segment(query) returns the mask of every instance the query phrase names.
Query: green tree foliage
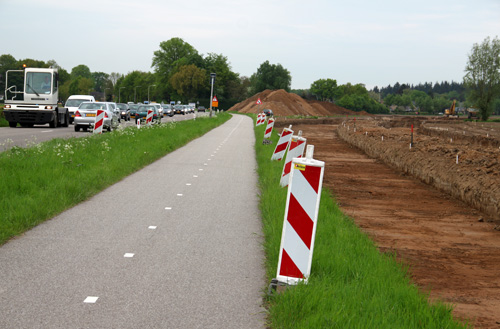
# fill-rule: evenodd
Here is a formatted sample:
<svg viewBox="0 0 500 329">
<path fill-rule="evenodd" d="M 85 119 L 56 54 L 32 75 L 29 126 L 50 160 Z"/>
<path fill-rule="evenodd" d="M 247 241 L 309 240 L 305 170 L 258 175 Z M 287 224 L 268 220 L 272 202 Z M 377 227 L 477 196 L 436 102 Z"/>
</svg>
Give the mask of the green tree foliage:
<svg viewBox="0 0 500 329">
<path fill-rule="evenodd" d="M 327 100 L 332 101 L 339 98 L 341 91 L 337 85 L 337 81 L 332 79 L 320 79 L 315 81 L 311 84 L 310 91 L 313 95 L 315 95 L 317 100 L 325 101 Z"/>
<path fill-rule="evenodd" d="M 96 91 L 100 92 L 104 92 L 104 88 L 109 88 L 109 83 L 111 83 L 110 78 L 109 80 L 109 75 L 103 72 L 93 72 L 92 71 L 91 76 L 94 82 L 95 90 Z"/>
<path fill-rule="evenodd" d="M 370 96 L 364 85 L 360 84 L 353 85 L 349 83 L 339 86 L 339 95 L 340 99 L 335 103 L 338 105 L 351 110 L 360 111 L 365 111 L 369 113 L 386 113 L 388 112 L 387 108 L 383 105 L 379 103 L 372 98 Z"/>
<path fill-rule="evenodd" d="M 207 75 L 205 70 L 197 67 L 193 64 L 189 64 L 181 67 L 176 73 L 171 76 L 170 82 L 172 86 L 180 97 L 184 103 L 194 100 L 206 86 Z"/>
<path fill-rule="evenodd" d="M 79 76 L 75 79 L 72 80 L 69 85 L 69 95 L 85 95 L 90 93 L 94 88 L 94 84 L 92 79 Z"/>
<path fill-rule="evenodd" d="M 3 96 L 3 92 L 5 89 L 5 85 L 6 71 L 11 70 L 19 69 L 17 66 L 17 62 L 15 58 L 11 55 L 9 54 L 5 54 L 0 56 L 0 90 Z"/>
<path fill-rule="evenodd" d="M 81 77 L 85 78 L 92 79 L 92 75 L 90 70 L 88 66 L 82 64 L 75 67 L 71 70 L 71 78 L 74 79 Z"/>
<path fill-rule="evenodd" d="M 465 69 L 464 83 L 469 93 L 469 99 L 479 109 L 482 120 L 487 120 L 493 111 L 493 105 L 496 97 L 500 96 L 500 40 L 496 36 L 492 41 L 488 36 L 481 44 L 474 44 L 471 52 L 468 57 L 468 62 Z"/>
<path fill-rule="evenodd" d="M 270 64 L 269 61 L 265 61 L 265 62 L 261 64 L 256 73 L 253 74 L 250 79 L 252 88 L 252 91 L 254 94 L 268 89 L 273 90 L 279 89 L 283 89 L 290 92 L 291 82 L 291 77 L 290 72 L 286 69 L 280 64 Z"/>
</svg>

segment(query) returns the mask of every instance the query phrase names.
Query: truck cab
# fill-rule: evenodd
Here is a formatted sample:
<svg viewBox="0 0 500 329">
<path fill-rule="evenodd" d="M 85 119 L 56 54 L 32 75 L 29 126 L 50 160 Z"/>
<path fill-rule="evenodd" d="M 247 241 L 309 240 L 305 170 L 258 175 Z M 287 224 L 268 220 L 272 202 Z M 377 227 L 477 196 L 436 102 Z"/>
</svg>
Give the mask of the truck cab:
<svg viewBox="0 0 500 329">
<path fill-rule="evenodd" d="M 16 127 L 18 123 L 24 127 L 31 127 L 35 124 L 49 124 L 52 129 L 58 126 L 63 126 L 67 127 L 69 123 L 69 117 L 68 110 L 62 107 L 58 108 L 58 71 L 54 68 L 26 68 L 23 70 L 8 70 L 6 73 L 6 82 L 4 114 L 6 119 L 9 123 L 9 127 Z"/>
</svg>

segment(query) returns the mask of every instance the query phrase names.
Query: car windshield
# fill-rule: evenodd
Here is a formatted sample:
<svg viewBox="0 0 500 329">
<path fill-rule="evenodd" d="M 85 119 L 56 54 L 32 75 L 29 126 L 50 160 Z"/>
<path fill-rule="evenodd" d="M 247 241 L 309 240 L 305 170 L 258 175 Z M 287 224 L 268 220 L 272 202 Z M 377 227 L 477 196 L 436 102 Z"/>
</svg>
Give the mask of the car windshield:
<svg viewBox="0 0 500 329">
<path fill-rule="evenodd" d="M 183 106 L 181 105 L 176 105 L 175 104 L 174 109 L 183 109 Z"/>
<path fill-rule="evenodd" d="M 105 104 L 95 103 L 82 103 L 79 108 L 79 109 L 86 110 L 96 110 L 100 109 L 104 110 L 105 108 Z"/>
<path fill-rule="evenodd" d="M 117 107 L 121 110 L 127 110 L 127 105 L 123 104 L 117 104 Z"/>
<path fill-rule="evenodd" d="M 89 100 L 81 99 L 70 99 L 66 101 L 65 107 L 79 107 L 81 103 L 82 103 Z"/>
<path fill-rule="evenodd" d="M 138 110 L 138 111 L 145 112 L 151 109 L 151 110 L 155 110 L 155 107 L 153 106 L 140 106 Z"/>
<path fill-rule="evenodd" d="M 129 106 L 130 110 L 137 110 L 139 107 L 139 105 L 135 104 L 130 104 Z"/>
</svg>

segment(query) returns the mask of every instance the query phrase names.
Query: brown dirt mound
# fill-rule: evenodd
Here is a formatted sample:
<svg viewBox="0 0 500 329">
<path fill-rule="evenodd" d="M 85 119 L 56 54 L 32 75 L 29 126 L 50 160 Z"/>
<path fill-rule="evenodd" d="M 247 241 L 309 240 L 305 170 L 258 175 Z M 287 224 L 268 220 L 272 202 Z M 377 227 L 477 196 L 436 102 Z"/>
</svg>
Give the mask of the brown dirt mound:
<svg viewBox="0 0 500 329">
<path fill-rule="evenodd" d="M 265 109 L 271 109 L 275 116 L 291 116 L 295 115 L 316 116 L 352 115 L 370 115 L 364 111 L 358 112 L 352 111 L 328 102 L 312 101 L 308 101 L 296 94 L 289 93 L 282 89 L 278 90 L 266 90 L 251 97 L 246 100 L 235 105 L 228 110 L 243 113 L 258 113 Z M 257 106 L 256 102 L 260 97 L 262 104 Z"/>
</svg>

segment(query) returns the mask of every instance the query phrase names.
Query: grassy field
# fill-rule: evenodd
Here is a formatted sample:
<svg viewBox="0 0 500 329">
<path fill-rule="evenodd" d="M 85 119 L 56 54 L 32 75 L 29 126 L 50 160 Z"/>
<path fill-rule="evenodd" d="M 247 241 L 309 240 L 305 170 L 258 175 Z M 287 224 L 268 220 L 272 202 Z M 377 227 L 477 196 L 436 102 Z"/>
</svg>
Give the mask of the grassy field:
<svg viewBox="0 0 500 329">
<path fill-rule="evenodd" d="M 114 183 L 149 164 L 230 119 L 230 114 L 221 114 L 211 119 L 203 118 L 153 126 L 139 129 L 133 127 L 104 134 L 80 138 L 56 139 L 27 148 L 15 147 L 0 154 L 0 246 L 9 239 L 27 230 L 88 198 Z"/>
<path fill-rule="evenodd" d="M 302 284 L 292 287 L 281 293 L 268 297 L 269 323 L 270 328 L 442 328 L 466 328 L 468 325 L 454 320 L 451 314 L 451 306 L 440 303 L 429 303 L 426 295 L 421 293 L 417 287 L 411 283 L 405 267 L 390 254 L 381 254 L 369 237 L 362 233 L 351 219 L 342 214 L 329 191 L 323 188 L 319 214 L 311 274 L 308 285 Z M 273 145 L 263 145 L 264 125 L 256 128 L 256 149 L 258 165 L 259 184 L 261 192 L 260 203 L 265 238 L 266 266 L 267 277 L 269 281 L 276 276 L 287 190 L 280 187 L 279 183 L 283 162 L 270 161 L 278 136 L 273 133 Z"/>
</svg>

